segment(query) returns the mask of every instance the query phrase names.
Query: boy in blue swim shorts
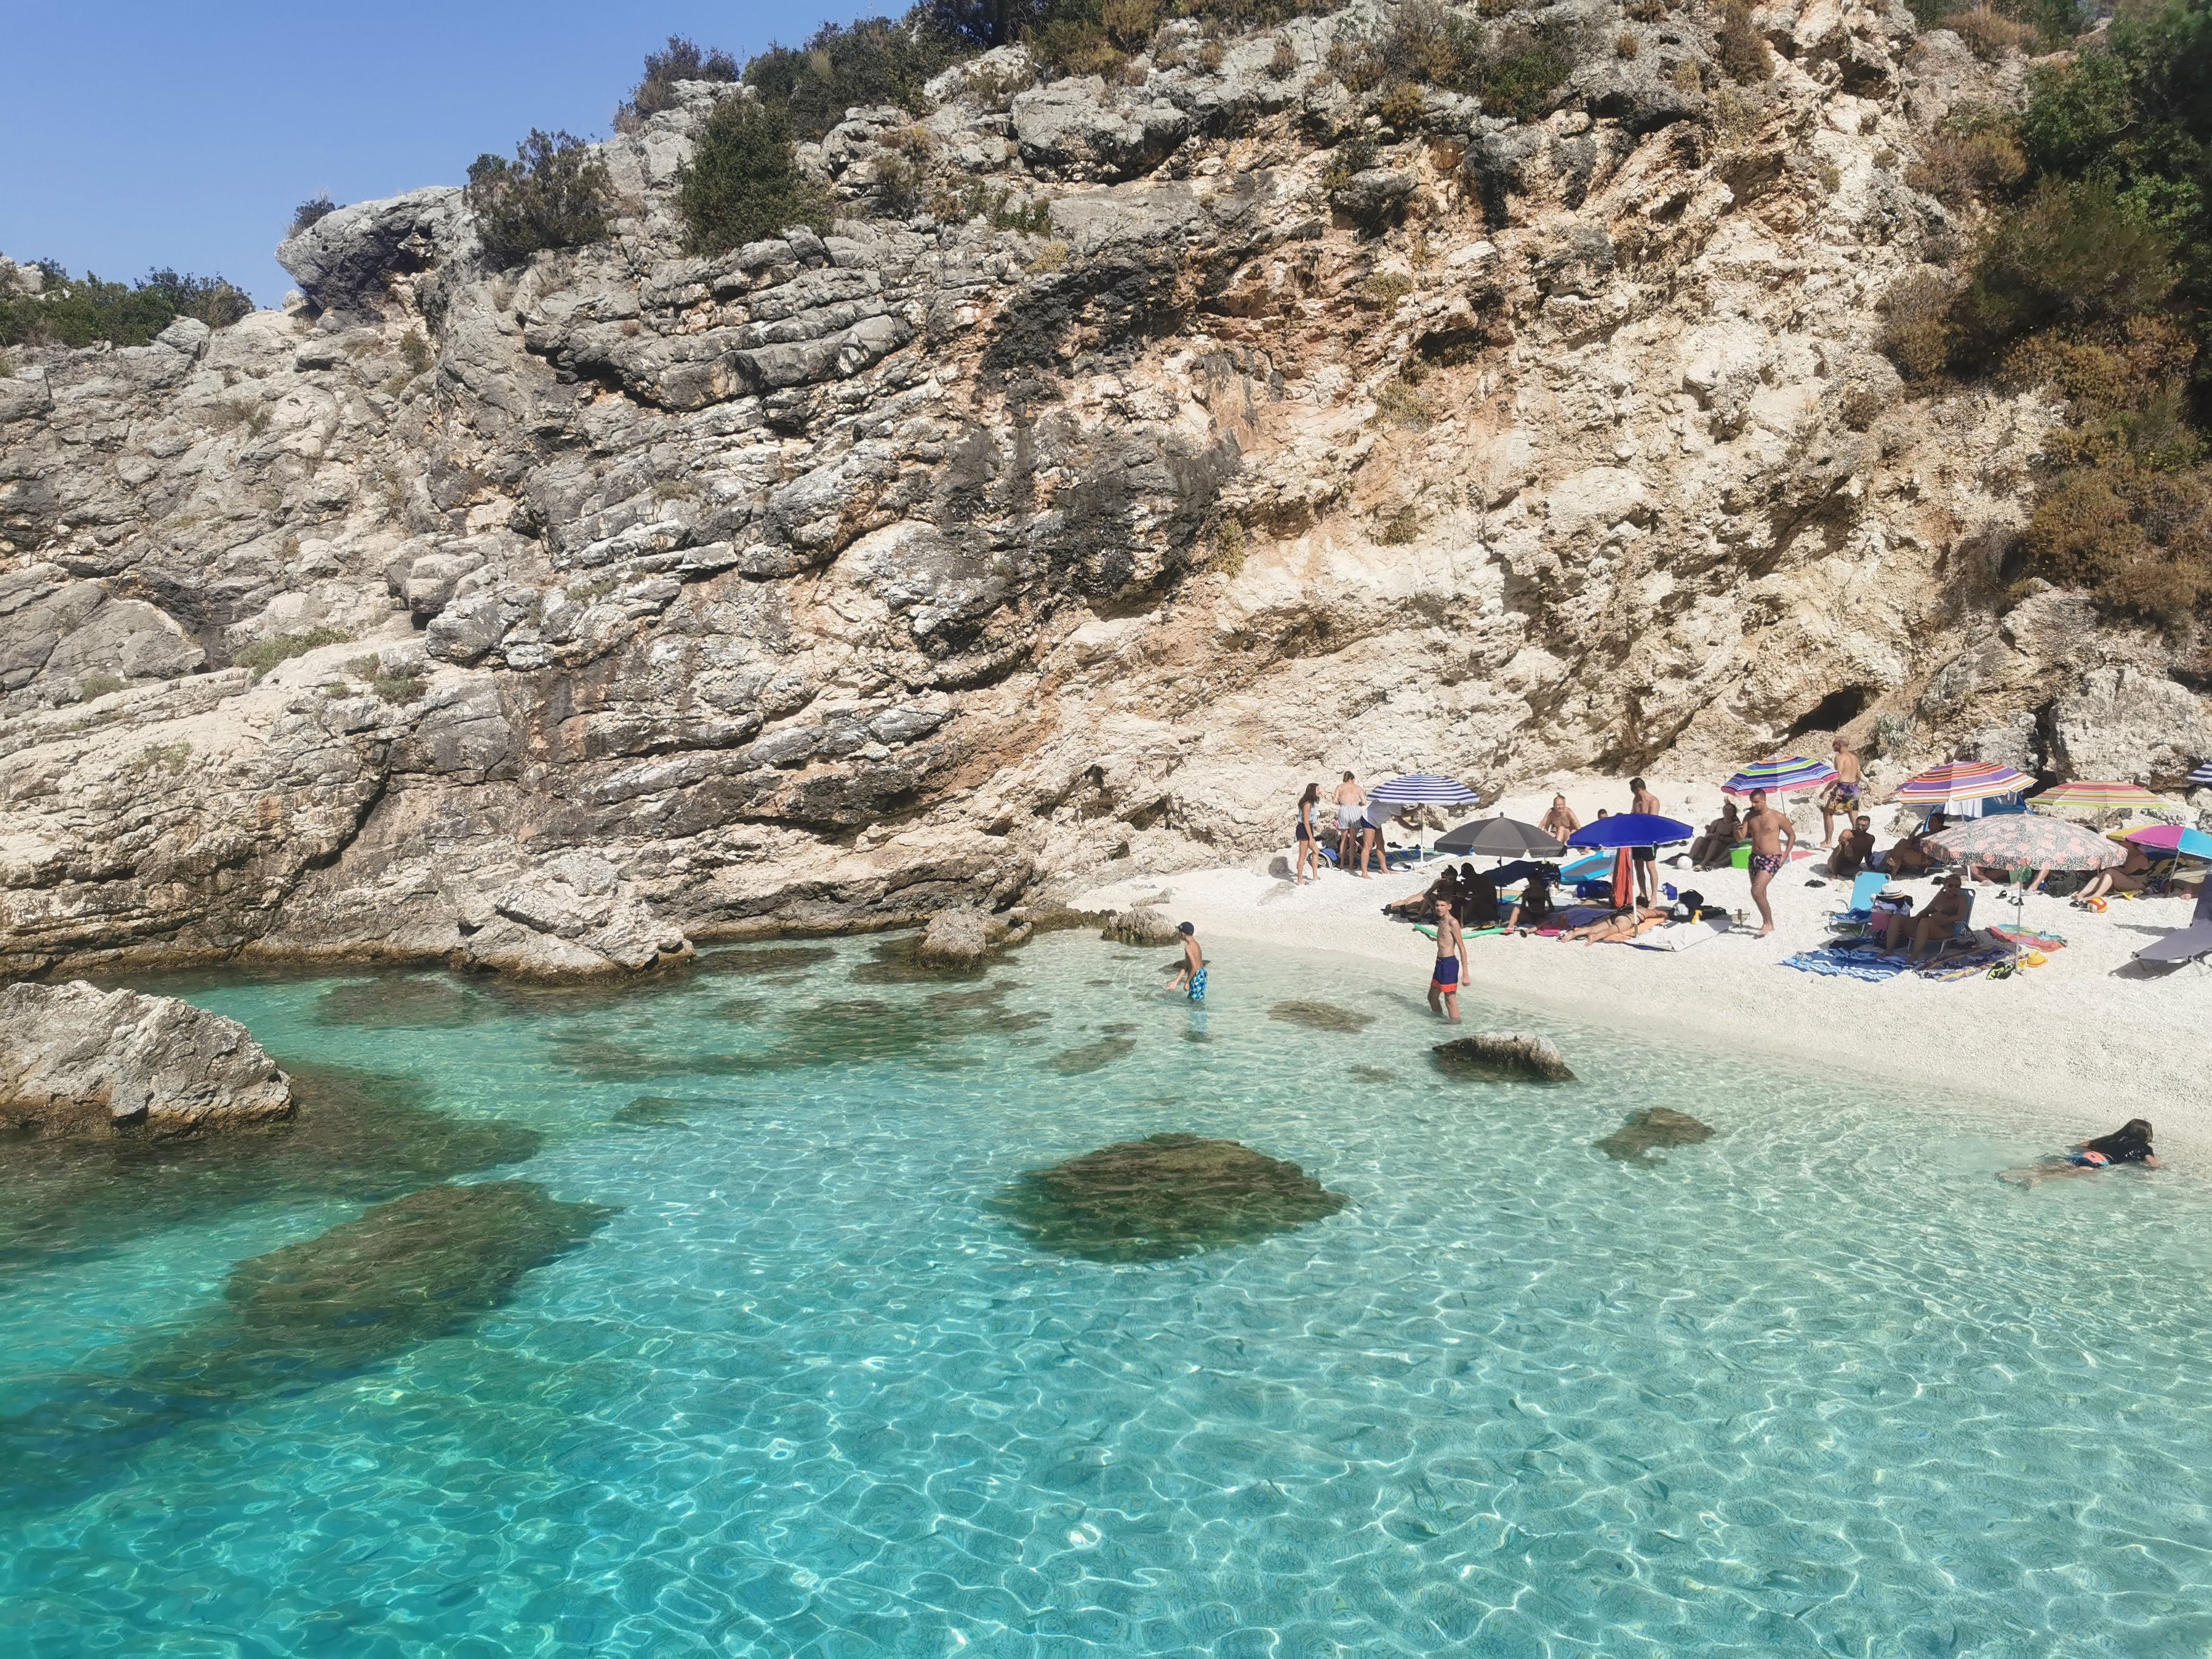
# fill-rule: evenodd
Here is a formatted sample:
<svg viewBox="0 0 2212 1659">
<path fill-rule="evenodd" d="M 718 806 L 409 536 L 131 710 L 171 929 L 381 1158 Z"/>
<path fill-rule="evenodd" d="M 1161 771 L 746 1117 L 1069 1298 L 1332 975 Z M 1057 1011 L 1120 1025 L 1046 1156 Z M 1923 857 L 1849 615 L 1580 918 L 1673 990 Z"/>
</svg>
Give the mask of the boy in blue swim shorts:
<svg viewBox="0 0 2212 1659">
<path fill-rule="evenodd" d="M 1194 924 L 1185 921 L 1178 925 L 1177 931 L 1182 937 L 1184 961 L 1170 985 L 1170 990 L 1187 990 L 1189 1001 L 1203 1004 L 1206 992 L 1207 971 L 1203 952 L 1195 939 Z"/>
<path fill-rule="evenodd" d="M 1458 990 L 1466 964 L 1466 943 L 1455 914 L 1455 901 L 1441 896 L 1437 900 L 1437 957 L 1427 995 L 1431 1010 L 1452 1023 L 1459 1023 Z"/>
</svg>

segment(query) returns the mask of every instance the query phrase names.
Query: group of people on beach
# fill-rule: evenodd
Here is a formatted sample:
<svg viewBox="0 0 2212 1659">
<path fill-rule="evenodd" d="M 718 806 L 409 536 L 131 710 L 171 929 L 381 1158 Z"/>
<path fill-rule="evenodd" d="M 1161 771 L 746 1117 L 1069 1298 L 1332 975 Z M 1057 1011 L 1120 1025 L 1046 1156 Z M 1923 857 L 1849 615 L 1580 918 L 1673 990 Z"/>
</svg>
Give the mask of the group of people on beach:
<svg viewBox="0 0 2212 1659">
<path fill-rule="evenodd" d="M 1346 873 L 1370 879 L 1370 864 L 1380 866 L 1387 875 L 1389 866 L 1382 830 L 1386 822 L 1415 828 L 1418 808 L 1403 808 L 1379 815 L 1352 771 L 1345 771 L 1332 800 L 1337 867 Z M 1320 877 L 1323 858 L 1323 839 L 1332 827 L 1322 822 L 1322 785 L 1310 781 L 1297 804 L 1294 832 L 1294 884 L 1303 885 Z"/>
</svg>

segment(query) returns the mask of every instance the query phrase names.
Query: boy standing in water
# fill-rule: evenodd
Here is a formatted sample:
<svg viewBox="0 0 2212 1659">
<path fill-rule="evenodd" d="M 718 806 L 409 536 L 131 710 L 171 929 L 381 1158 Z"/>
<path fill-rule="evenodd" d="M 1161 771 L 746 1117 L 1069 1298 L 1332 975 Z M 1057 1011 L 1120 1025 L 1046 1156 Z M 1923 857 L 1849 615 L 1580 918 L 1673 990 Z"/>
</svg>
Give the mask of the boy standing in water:
<svg viewBox="0 0 2212 1659">
<path fill-rule="evenodd" d="M 1427 997 L 1431 1009 L 1451 1023 L 1459 1023 L 1458 990 L 1466 964 L 1466 943 L 1455 914 L 1455 902 L 1441 895 L 1437 901 L 1437 957 Z"/>
<path fill-rule="evenodd" d="M 1207 970 L 1202 950 L 1195 939 L 1194 925 L 1186 921 L 1178 925 L 1177 931 L 1182 937 L 1184 961 L 1170 986 L 1170 991 L 1187 990 L 1189 1000 L 1194 1003 L 1204 1003 L 1206 992 Z"/>
</svg>

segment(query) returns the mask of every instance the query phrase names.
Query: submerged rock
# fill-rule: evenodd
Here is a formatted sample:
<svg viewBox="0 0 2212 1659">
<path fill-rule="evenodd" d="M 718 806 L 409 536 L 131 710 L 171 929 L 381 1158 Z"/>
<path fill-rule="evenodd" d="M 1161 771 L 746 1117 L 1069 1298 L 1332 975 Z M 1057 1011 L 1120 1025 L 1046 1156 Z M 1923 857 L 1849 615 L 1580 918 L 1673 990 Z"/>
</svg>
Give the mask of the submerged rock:
<svg viewBox="0 0 2212 1659">
<path fill-rule="evenodd" d="M 1357 1065 L 1349 1068 L 1349 1074 L 1356 1079 L 1365 1082 L 1382 1083 L 1395 1081 L 1398 1074 L 1389 1069 L 1364 1065 Z"/>
<path fill-rule="evenodd" d="M 125 1127 L 168 1133 L 262 1122 L 287 1116 L 294 1110 L 291 1082 L 240 1023 L 177 1000 L 125 990 L 104 992 L 82 981 L 55 986 L 20 983 L 0 988 L 0 1129 L 33 1133 L 109 1133 Z"/>
<path fill-rule="evenodd" d="M 1056 1253 L 1112 1262 L 1158 1260 L 1247 1241 L 1302 1226 L 1337 1212 L 1347 1201 L 1291 1163 L 1273 1158 L 1236 1142 L 1164 1133 L 1141 1140 L 1109 1146 L 1051 1167 L 1025 1173 L 1000 1202 L 1004 1213 L 1040 1248 Z"/>
<path fill-rule="evenodd" d="M 1547 1039 L 1534 1035 L 1482 1033 L 1435 1045 L 1431 1051 L 1434 1064 L 1449 1076 L 1470 1080 L 1532 1080 L 1569 1083 L 1577 1079 L 1557 1048 Z"/>
<path fill-rule="evenodd" d="M 1648 1161 L 1649 1152 L 1700 1143 L 1713 1137 L 1713 1128 L 1691 1115 L 1664 1108 L 1652 1108 L 1637 1111 L 1614 1133 L 1593 1143 L 1595 1147 L 1618 1161 L 1642 1163 Z"/>
<path fill-rule="evenodd" d="M 234 1128 L 219 1136 L 54 1138 L 17 1143 L 0 1162 L 0 1270 L 38 1261 L 94 1256 L 168 1227 L 200 1224 L 243 1205 L 313 1197 L 377 1202 L 433 1182 L 527 1159 L 543 1142 L 538 1131 L 509 1120 L 465 1118 L 430 1109 L 420 1084 L 332 1068 L 313 1068 L 292 1078 L 299 1109 L 289 1117 Z"/>
<path fill-rule="evenodd" d="M 315 1016 L 318 1024 L 376 1029 L 452 1027 L 475 1023 L 487 1017 L 489 1008 L 483 999 L 445 980 L 404 976 L 354 982 L 336 986 L 318 999 Z"/>
<path fill-rule="evenodd" d="M 908 933 L 882 939 L 872 946 L 868 960 L 856 965 L 848 975 L 853 982 L 862 984 L 891 984 L 971 980 L 982 977 L 988 971 L 988 951 L 969 957 L 932 957 L 924 954 L 925 935 Z"/>
<path fill-rule="evenodd" d="M 1316 1030 L 1349 1034 L 1360 1032 L 1371 1024 L 1373 1018 L 1320 1001 L 1291 1000 L 1273 1004 L 1267 1012 L 1272 1020 L 1300 1024 Z"/>
<path fill-rule="evenodd" d="M 244 1341 L 222 1360 L 218 1372 L 355 1370 L 459 1328 L 507 1298 L 521 1275 L 581 1243 L 615 1212 L 599 1206 L 558 1201 L 534 1182 L 503 1181 L 475 1185 L 430 1187 L 380 1206 L 318 1237 L 242 1262 L 233 1271 L 225 1294 Z"/>
<path fill-rule="evenodd" d="M 764 974 L 793 973 L 832 961 L 839 954 L 834 946 L 777 945 L 716 950 L 702 959 L 702 966 L 710 971 Z"/>
<path fill-rule="evenodd" d="M 611 1121 L 617 1124 L 631 1127 L 687 1128 L 693 1127 L 686 1115 L 695 1109 L 695 1103 L 667 1097 L 640 1096 L 615 1113 Z"/>
<path fill-rule="evenodd" d="M 1133 1052 L 1137 1045 L 1133 1039 L 1118 1036 L 1105 1036 L 1092 1042 L 1061 1051 L 1045 1062 L 1048 1069 L 1062 1075 L 1079 1075 L 1099 1070 Z"/>
</svg>

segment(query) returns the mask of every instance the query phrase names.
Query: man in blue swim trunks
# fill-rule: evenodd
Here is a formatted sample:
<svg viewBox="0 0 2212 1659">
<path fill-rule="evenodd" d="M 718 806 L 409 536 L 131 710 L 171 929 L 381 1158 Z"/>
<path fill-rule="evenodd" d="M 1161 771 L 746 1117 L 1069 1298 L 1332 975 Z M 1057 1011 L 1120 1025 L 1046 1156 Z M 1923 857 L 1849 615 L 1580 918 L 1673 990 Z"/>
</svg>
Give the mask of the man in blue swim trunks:
<svg viewBox="0 0 2212 1659">
<path fill-rule="evenodd" d="M 1202 950 L 1196 940 L 1193 924 L 1187 921 L 1178 924 L 1177 932 L 1182 935 L 1184 963 L 1170 983 L 1170 990 L 1187 990 L 1189 1001 L 1195 1003 L 1204 1003 L 1206 993 L 1207 970 Z"/>
<path fill-rule="evenodd" d="M 1432 1011 L 1455 1024 L 1459 1023 L 1458 993 L 1467 961 L 1465 939 L 1455 915 L 1455 902 L 1440 896 L 1437 902 L 1437 957 L 1427 997 Z"/>
</svg>

